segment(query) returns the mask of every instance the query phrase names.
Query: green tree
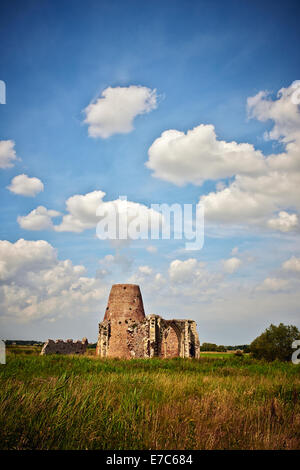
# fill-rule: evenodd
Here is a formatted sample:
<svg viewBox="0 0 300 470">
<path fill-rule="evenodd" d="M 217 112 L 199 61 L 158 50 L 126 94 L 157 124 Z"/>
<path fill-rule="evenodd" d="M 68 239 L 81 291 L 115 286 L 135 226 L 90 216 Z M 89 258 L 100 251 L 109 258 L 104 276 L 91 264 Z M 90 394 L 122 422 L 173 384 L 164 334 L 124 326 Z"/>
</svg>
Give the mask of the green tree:
<svg viewBox="0 0 300 470">
<path fill-rule="evenodd" d="M 206 351 L 218 351 L 218 346 L 216 344 L 212 343 L 203 343 L 201 347 L 201 350 L 205 352 Z"/>
<path fill-rule="evenodd" d="M 269 328 L 252 342 L 250 346 L 250 351 L 253 355 L 255 357 L 259 359 L 265 359 L 269 361 L 272 361 L 276 359 L 283 361 L 290 361 L 293 352 L 292 345 L 293 341 L 300 339 L 300 333 L 296 326 L 290 325 L 288 326 L 281 323 L 278 326 L 271 324 Z"/>
</svg>

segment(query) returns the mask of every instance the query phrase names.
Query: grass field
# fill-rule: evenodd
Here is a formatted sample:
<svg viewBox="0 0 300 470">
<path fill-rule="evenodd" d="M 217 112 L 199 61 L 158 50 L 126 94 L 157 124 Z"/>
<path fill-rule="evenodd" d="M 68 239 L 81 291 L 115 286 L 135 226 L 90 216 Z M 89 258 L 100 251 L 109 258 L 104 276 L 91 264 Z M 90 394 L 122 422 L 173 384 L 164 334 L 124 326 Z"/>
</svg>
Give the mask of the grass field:
<svg viewBox="0 0 300 470">
<path fill-rule="evenodd" d="M 166 360 L 152 359 L 123 361 L 115 359 L 101 360 L 92 356 L 38 356 L 38 348 L 33 348 L 30 353 L 9 348 L 6 365 L 0 365 L 0 449 L 7 449 L 176 449 L 300 449 L 300 366 L 277 362 L 269 363 L 259 362 L 247 356 L 237 358 L 232 354 L 203 354 L 199 360 L 181 359 Z"/>
</svg>

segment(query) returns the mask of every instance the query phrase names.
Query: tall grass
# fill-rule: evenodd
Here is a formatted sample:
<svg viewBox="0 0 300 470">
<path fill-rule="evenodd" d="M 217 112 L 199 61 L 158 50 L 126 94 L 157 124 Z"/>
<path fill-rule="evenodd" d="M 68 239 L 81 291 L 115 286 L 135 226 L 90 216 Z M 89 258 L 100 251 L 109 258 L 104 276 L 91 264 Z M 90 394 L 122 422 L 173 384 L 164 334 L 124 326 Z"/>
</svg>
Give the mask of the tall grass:
<svg viewBox="0 0 300 470">
<path fill-rule="evenodd" d="M 203 357 L 198 360 L 180 359 L 165 360 L 153 359 L 123 361 L 115 359 L 103 360 L 90 357 L 66 356 L 37 356 L 9 354 L 7 364 L 0 366 L 0 449 L 220 449 L 295 449 L 300 447 L 300 366 L 278 362 L 268 363 L 256 361 L 248 357 Z"/>
</svg>

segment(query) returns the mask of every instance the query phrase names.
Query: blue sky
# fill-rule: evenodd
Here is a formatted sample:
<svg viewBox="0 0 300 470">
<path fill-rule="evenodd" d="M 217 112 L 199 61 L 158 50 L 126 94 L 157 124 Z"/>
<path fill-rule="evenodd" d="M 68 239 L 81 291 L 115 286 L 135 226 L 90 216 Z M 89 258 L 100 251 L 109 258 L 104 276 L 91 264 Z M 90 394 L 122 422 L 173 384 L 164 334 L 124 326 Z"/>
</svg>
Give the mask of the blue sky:
<svg viewBox="0 0 300 470">
<path fill-rule="evenodd" d="M 293 94 L 292 83 L 299 78 L 299 6 L 297 2 L 250 2 L 154 1 L 144 5 L 134 1 L 13 1 L 1 2 L 0 27 L 0 79 L 5 81 L 7 89 L 6 104 L 0 106 L 0 141 L 13 141 L 17 158 L 10 167 L 0 169 L 1 224 L 0 240 L 10 242 L 9 251 L 20 238 L 30 242 L 4 260 L 3 288 L 0 296 L 2 337 L 9 338 L 85 337 L 96 340 L 97 324 L 102 318 L 110 285 L 115 282 L 138 282 L 141 286 L 147 313 L 154 311 L 166 317 L 194 318 L 198 324 L 200 340 L 224 344 L 249 342 L 272 322 L 299 324 L 298 303 L 298 215 L 297 196 L 263 195 L 260 187 L 254 187 L 257 175 L 248 180 L 249 170 L 241 175 L 239 167 L 224 177 L 214 169 L 212 178 L 204 177 L 202 186 L 187 176 L 181 185 L 174 184 L 172 175 L 153 177 L 154 170 L 145 165 L 149 158 L 148 151 L 163 132 L 173 129 L 185 133 L 201 125 L 214 125 L 217 141 L 252 144 L 251 159 L 255 150 L 262 151 L 263 158 L 285 152 L 288 141 L 298 145 L 299 106 L 290 104 L 286 113 L 286 100 Z M 149 207 L 151 203 L 198 203 L 201 197 L 220 192 L 220 181 L 230 192 L 240 174 L 242 183 L 238 190 L 259 204 L 266 200 L 271 209 L 247 217 L 243 214 L 225 217 L 220 213 L 207 212 L 204 248 L 198 252 L 185 252 L 181 242 L 132 243 L 116 251 L 111 245 L 95 238 L 95 227 L 80 232 L 21 228 L 17 216 L 25 216 L 40 206 L 66 214 L 66 200 L 75 195 L 85 195 L 95 191 L 106 192 L 105 201 L 115 200 L 125 194 L 129 200 Z M 131 132 L 114 133 L 108 138 L 91 138 L 84 110 L 101 97 L 101 93 L 110 87 L 126 89 L 133 86 L 156 90 L 156 109 L 135 116 Z M 47 290 L 47 282 L 32 287 L 32 277 L 56 278 L 58 265 L 66 260 L 85 267 L 84 282 L 73 271 L 66 289 L 82 291 L 82 298 L 67 302 L 62 286 Z M 14 177 L 23 174 L 43 182 L 44 190 L 31 197 L 7 189 Z M 37 259 L 38 240 L 45 240 L 56 252 L 57 258 L 48 268 L 42 259 L 33 266 L 30 255 Z M 297 187 L 297 163 L 288 170 L 282 170 L 273 187 L 291 177 L 290 193 Z M 211 153 L 202 151 L 192 157 L 200 162 L 199 175 L 206 174 Z M 247 113 L 247 99 L 266 89 L 271 94 L 251 106 L 252 120 Z M 169 157 L 160 151 L 155 164 L 158 173 Z M 11 264 L 12 256 L 25 257 L 22 270 Z M 278 137 L 266 139 L 263 134 L 280 126 Z M 262 174 L 269 178 L 261 185 L 272 186 L 271 170 L 263 169 Z M 286 214 L 287 225 L 280 225 L 280 211 Z M 279 114 L 269 109 L 269 103 L 278 103 Z M 288 90 L 283 98 L 275 95 L 282 89 Z M 90 278 L 93 285 L 87 293 L 85 285 Z M 186 271 L 186 280 L 178 274 L 181 268 Z M 297 161 L 299 147 L 290 157 Z M 148 266 L 148 275 L 139 269 Z M 149 245 L 155 245 L 156 250 L 148 251 Z M 185 152 L 177 158 L 185 159 Z"/>
</svg>

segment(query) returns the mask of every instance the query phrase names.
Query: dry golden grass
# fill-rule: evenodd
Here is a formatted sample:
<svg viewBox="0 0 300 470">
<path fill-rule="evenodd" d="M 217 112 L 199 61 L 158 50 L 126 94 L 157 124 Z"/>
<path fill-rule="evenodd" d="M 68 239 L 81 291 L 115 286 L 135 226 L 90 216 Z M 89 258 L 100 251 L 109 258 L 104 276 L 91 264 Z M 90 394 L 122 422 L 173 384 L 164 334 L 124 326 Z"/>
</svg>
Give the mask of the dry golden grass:
<svg viewBox="0 0 300 470">
<path fill-rule="evenodd" d="M 89 357 L 66 357 L 58 356 L 46 357 L 15 355 L 8 356 L 8 364 L 0 367 L 0 448 L 5 449 L 172 449 L 300 449 L 300 410 L 299 397 L 300 387 L 299 366 L 276 362 L 269 364 L 256 361 L 250 358 L 223 357 L 219 358 L 205 357 L 198 360 L 102 360 Z"/>
</svg>

